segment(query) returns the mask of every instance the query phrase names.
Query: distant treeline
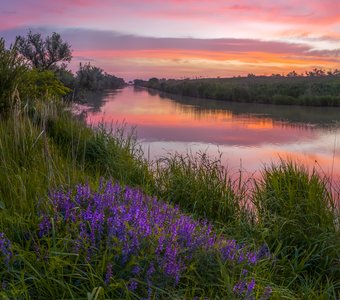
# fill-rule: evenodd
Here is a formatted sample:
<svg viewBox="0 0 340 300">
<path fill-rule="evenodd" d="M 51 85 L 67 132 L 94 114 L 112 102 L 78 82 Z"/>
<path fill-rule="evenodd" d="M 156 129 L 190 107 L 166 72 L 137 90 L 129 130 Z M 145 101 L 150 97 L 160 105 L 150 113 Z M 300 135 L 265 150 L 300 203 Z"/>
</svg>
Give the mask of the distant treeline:
<svg viewBox="0 0 340 300">
<path fill-rule="evenodd" d="M 327 73 L 322 70 L 315 69 L 310 72 L 306 72 L 304 76 L 291 71 L 287 76 L 283 76 L 274 74 L 271 76 L 257 76 L 250 74 L 246 77 L 222 78 L 198 79 L 185 79 L 181 80 L 152 78 L 147 81 L 139 80 L 134 81 L 135 85 L 159 90 L 164 92 L 186 96 L 240 102 L 246 102 L 272 104 L 295 105 L 322 106 L 340 106 L 340 71 L 336 70 L 332 72 Z"/>
</svg>

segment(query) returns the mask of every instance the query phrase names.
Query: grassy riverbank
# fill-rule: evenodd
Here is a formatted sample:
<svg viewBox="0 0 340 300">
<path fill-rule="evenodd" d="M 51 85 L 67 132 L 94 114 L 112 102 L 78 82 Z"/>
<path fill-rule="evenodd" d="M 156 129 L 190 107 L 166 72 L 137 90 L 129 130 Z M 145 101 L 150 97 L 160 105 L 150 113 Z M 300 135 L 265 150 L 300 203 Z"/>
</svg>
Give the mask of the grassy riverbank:
<svg viewBox="0 0 340 300">
<path fill-rule="evenodd" d="M 258 76 L 227 78 L 193 79 L 175 80 L 169 79 L 169 80 L 153 78 L 148 81 L 135 80 L 135 85 L 154 89 L 173 94 L 187 96 L 238 102 L 260 103 L 271 104 L 294 105 L 319 106 L 340 106 L 340 75 L 325 75 L 323 76 L 296 76 L 292 77 L 276 76 Z"/>
<path fill-rule="evenodd" d="M 0 122 L 0 280 L 2 287 L 0 294 L 3 298 L 28 299 L 46 298 L 63 299 L 137 299 L 141 298 L 192 299 L 233 299 L 337 299 L 340 294 L 340 256 L 339 215 L 334 205 L 335 199 L 329 191 L 328 182 L 314 172 L 309 172 L 300 166 L 288 161 L 264 170 L 262 179 L 253 182 L 231 181 L 227 171 L 218 161 L 211 160 L 204 154 L 196 157 L 175 155 L 163 158 L 151 166 L 147 163 L 133 136 L 125 133 L 121 127 L 108 132 L 101 128 L 93 130 L 65 110 L 65 105 L 57 101 L 37 102 L 30 104 L 15 106 Z"/>
</svg>

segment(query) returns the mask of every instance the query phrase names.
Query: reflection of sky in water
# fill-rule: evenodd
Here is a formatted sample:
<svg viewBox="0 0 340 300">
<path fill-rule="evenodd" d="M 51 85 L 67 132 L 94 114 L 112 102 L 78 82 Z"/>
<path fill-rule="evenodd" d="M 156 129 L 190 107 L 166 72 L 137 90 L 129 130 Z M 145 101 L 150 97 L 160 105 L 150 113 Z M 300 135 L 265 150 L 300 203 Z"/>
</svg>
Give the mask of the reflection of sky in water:
<svg viewBox="0 0 340 300">
<path fill-rule="evenodd" d="M 333 166 L 334 174 L 340 175 L 340 166 L 339 162 L 340 154 L 338 150 L 340 141 L 336 138 L 340 132 L 340 108 L 321 108 L 243 104 L 201 99 L 175 97 L 169 98 L 156 93 L 152 95 L 145 90 L 138 91 L 131 87 L 119 91 L 100 96 L 99 103 L 92 102 L 96 109 L 88 112 L 87 121 L 94 124 L 104 122 L 108 125 L 125 122 L 128 127 L 136 127 L 138 137 L 142 143 L 145 154 L 154 159 L 169 152 L 206 152 L 212 156 L 222 153 L 222 161 L 232 170 L 237 170 L 241 167 L 249 173 L 261 169 L 263 165 L 287 157 L 329 173 Z"/>
</svg>

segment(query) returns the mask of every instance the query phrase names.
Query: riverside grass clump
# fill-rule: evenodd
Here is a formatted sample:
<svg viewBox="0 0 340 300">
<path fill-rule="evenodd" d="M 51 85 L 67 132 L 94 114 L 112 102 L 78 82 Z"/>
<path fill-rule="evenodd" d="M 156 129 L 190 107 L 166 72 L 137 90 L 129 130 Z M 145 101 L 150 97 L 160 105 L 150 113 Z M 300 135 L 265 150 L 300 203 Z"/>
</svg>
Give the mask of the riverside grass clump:
<svg viewBox="0 0 340 300">
<path fill-rule="evenodd" d="M 146 195 L 138 189 L 120 185 L 109 181 L 105 183 L 101 181 L 97 190 L 92 190 L 87 183 L 68 190 L 57 190 L 49 194 L 47 201 L 40 200 L 38 204 L 38 223 L 30 231 L 25 233 L 26 239 L 20 243 L 11 242 L 0 233 L 0 247 L 2 262 L 6 267 L 0 274 L 4 289 L 0 294 L 12 297 L 21 297 L 20 290 L 25 284 L 28 297 L 37 298 L 52 296 L 60 299 L 82 297 L 87 290 L 100 289 L 100 297 L 113 299 L 124 298 L 134 299 L 145 298 L 151 299 L 166 298 L 192 298 L 196 297 L 250 299 L 262 294 L 262 299 L 269 299 L 271 292 L 270 287 L 257 284 L 254 272 L 259 262 L 272 259 L 265 245 L 257 251 L 248 246 L 237 244 L 235 240 L 230 240 L 222 235 L 217 235 L 210 224 L 203 221 L 199 222 L 180 212 L 177 208 Z M 199 285 L 196 290 L 187 286 L 187 282 L 195 282 Z M 210 273 L 208 278 L 205 273 Z"/>
<path fill-rule="evenodd" d="M 232 223 L 238 220 L 241 213 L 246 212 L 242 207 L 240 199 L 243 191 L 239 190 L 239 194 L 235 192 L 235 185 L 230 178 L 226 168 L 222 164 L 220 159 L 213 160 L 204 153 L 182 155 L 174 153 L 160 159 L 156 162 L 155 177 L 156 175 L 157 188 L 156 192 L 158 196 L 180 206 L 184 210 L 191 213 L 195 213 L 199 217 L 203 217 L 215 222 L 219 222 L 225 224 Z"/>
<path fill-rule="evenodd" d="M 289 263 L 289 266 L 283 267 L 277 274 L 277 278 L 290 284 L 295 288 L 302 283 L 306 284 L 313 279 L 319 284 L 325 286 L 331 281 L 330 291 L 335 299 L 340 290 L 340 250 L 339 209 L 332 195 L 329 185 L 329 180 L 320 176 L 314 169 L 310 173 L 306 168 L 291 161 L 282 161 L 279 165 L 268 166 L 262 173 L 262 179 L 255 182 L 255 188 L 253 196 L 253 202 L 256 208 L 258 219 L 257 225 L 265 240 L 274 252 L 278 253 L 277 258 L 284 264 Z M 292 281 L 292 275 L 296 276 Z"/>
</svg>

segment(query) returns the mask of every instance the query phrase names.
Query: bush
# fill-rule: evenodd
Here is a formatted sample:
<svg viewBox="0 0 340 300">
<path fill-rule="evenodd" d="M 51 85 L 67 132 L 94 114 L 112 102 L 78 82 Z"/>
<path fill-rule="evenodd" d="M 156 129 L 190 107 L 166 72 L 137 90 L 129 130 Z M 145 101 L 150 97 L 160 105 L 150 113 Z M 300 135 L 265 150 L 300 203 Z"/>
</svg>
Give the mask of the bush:
<svg viewBox="0 0 340 300">
<path fill-rule="evenodd" d="M 63 95 L 64 96 L 71 91 L 71 90 L 63 85 L 61 81 L 58 80 L 54 72 L 50 71 L 38 71 L 37 69 L 33 69 L 26 72 L 23 78 L 26 84 L 21 90 L 21 95 L 26 98 L 34 101 L 38 99 L 43 100 L 60 99 Z"/>
</svg>

